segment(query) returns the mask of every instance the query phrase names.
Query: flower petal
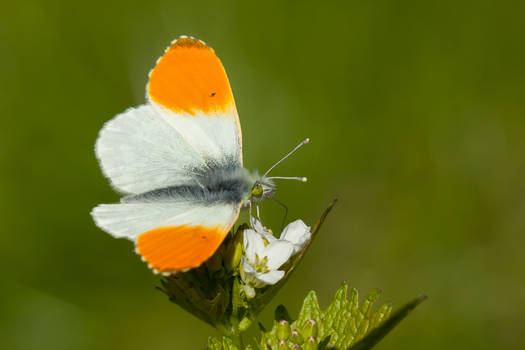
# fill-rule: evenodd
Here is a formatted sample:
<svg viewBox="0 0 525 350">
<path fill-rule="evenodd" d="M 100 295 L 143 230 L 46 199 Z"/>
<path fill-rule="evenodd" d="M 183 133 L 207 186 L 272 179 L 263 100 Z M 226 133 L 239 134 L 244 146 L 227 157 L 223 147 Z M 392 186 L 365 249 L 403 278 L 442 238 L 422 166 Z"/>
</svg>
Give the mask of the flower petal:
<svg viewBox="0 0 525 350">
<path fill-rule="evenodd" d="M 257 274 L 256 278 L 265 284 L 268 284 L 272 285 L 276 283 L 284 277 L 285 272 L 280 270 L 274 270 L 267 273 L 259 274 Z"/>
<path fill-rule="evenodd" d="M 278 240 L 279 239 L 275 237 L 271 234 L 266 232 L 262 233 L 261 234 L 261 235 L 266 241 L 267 244 L 271 243 Z"/>
<path fill-rule="evenodd" d="M 245 256 L 244 255 L 241 259 L 241 263 L 243 268 L 244 273 L 250 275 L 255 275 L 256 273 L 254 269 Z"/>
<path fill-rule="evenodd" d="M 275 270 L 285 263 L 290 258 L 294 251 L 294 245 L 290 242 L 282 240 L 278 240 L 270 243 L 265 249 L 264 254 L 267 258 L 266 266 L 271 270 Z"/>
<path fill-rule="evenodd" d="M 262 255 L 262 251 L 264 250 L 265 246 L 262 236 L 255 231 L 251 229 L 245 229 L 244 232 L 244 246 L 245 254 L 247 258 L 250 262 L 255 262 L 256 254 L 260 256 Z"/>
<path fill-rule="evenodd" d="M 303 248 L 306 243 L 310 238 L 311 234 L 310 229 L 302 220 L 299 219 L 289 224 L 288 224 L 281 234 L 280 239 L 288 241 L 294 244 L 294 254 L 298 252 Z"/>
</svg>

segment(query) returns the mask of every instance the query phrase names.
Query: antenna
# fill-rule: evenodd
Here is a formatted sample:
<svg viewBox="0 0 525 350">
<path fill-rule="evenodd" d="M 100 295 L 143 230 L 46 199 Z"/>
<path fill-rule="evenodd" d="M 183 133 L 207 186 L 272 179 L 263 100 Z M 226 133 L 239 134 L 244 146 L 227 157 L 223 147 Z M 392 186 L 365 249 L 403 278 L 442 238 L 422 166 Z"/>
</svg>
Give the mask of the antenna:
<svg viewBox="0 0 525 350">
<path fill-rule="evenodd" d="M 278 176 L 274 177 L 268 177 L 268 179 L 282 179 L 297 180 L 303 182 L 307 182 L 307 178 L 305 177 L 283 177 Z"/>
<path fill-rule="evenodd" d="M 263 176 L 264 177 L 279 164 L 287 158 L 294 153 L 300 148 L 310 142 L 310 138 L 306 138 L 291 151 L 282 158 L 266 171 Z M 306 178 L 286 178 L 286 179 L 295 179 L 304 182 L 306 181 Z M 285 178 L 286 177 L 272 177 L 275 179 L 285 179 Z"/>
</svg>

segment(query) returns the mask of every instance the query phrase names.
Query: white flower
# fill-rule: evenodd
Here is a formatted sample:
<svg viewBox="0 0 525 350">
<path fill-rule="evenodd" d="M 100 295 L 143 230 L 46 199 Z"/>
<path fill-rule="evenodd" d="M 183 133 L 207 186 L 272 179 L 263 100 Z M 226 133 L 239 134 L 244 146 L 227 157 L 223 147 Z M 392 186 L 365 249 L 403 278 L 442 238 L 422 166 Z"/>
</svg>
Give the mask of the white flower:
<svg viewBox="0 0 525 350">
<path fill-rule="evenodd" d="M 285 227 L 281 234 L 280 239 L 288 241 L 294 244 L 294 254 L 295 254 L 301 251 L 310 239 L 311 235 L 310 227 L 307 226 L 302 220 L 298 219 Z"/>
<path fill-rule="evenodd" d="M 294 246 L 291 242 L 278 240 L 274 238 L 271 242 L 265 240 L 263 236 L 252 229 L 246 229 L 244 232 L 244 255 L 241 260 L 243 271 L 243 280 L 248 284 L 250 284 L 257 288 L 263 287 L 264 285 L 277 283 L 284 275 L 284 271 L 278 270 L 292 255 L 294 250 Z"/>
<path fill-rule="evenodd" d="M 273 236 L 272 232 L 263 226 L 259 220 L 255 219 L 254 222 L 254 227 L 255 231 L 262 235 L 269 243 L 275 240 L 284 240 L 289 242 L 294 245 L 294 250 L 293 255 L 301 251 L 310 239 L 311 235 L 310 227 L 306 225 L 303 221 L 299 219 L 287 225 L 282 232 L 279 239 Z"/>
<path fill-rule="evenodd" d="M 255 296 L 255 292 L 253 288 L 260 288 L 266 285 L 272 285 L 276 283 L 285 276 L 285 272 L 279 269 L 283 264 L 289 260 L 291 256 L 301 251 L 310 238 L 311 234 L 310 229 L 302 220 L 297 220 L 289 224 L 283 231 L 279 239 L 273 236 L 272 232 L 264 227 L 259 220 L 254 219 L 253 224 L 253 229 L 246 229 L 244 232 L 244 254 L 241 261 L 242 267 L 241 271 L 243 280 L 246 284 L 245 289 L 247 296 L 251 297 Z"/>
</svg>

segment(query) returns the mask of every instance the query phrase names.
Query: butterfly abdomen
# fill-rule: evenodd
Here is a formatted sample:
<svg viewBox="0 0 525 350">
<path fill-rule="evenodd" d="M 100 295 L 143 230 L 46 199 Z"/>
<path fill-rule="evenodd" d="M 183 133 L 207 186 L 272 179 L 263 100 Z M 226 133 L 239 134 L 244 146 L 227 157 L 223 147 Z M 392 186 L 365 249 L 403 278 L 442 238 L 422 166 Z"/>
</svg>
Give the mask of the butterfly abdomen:
<svg viewBox="0 0 525 350">
<path fill-rule="evenodd" d="M 222 167 L 209 170 L 195 177 L 195 181 L 187 184 L 172 186 L 157 189 L 140 194 L 125 197 L 122 202 L 157 202 L 184 201 L 208 203 L 227 202 L 238 202 L 247 199 L 249 196 L 253 181 L 247 171 L 242 168 L 226 168 Z"/>
</svg>

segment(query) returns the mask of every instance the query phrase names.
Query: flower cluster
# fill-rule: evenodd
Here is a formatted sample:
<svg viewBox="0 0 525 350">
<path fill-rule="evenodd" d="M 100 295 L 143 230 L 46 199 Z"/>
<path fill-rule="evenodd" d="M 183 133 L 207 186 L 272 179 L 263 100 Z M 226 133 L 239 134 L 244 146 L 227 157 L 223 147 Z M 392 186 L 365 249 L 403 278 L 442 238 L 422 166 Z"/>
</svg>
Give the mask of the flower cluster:
<svg viewBox="0 0 525 350">
<path fill-rule="evenodd" d="M 278 239 L 273 235 L 272 231 L 263 226 L 260 221 L 254 219 L 252 228 L 245 229 L 243 234 L 244 242 L 244 253 L 241 259 L 241 277 L 245 284 L 244 290 L 248 298 L 253 298 L 255 295 L 255 288 L 261 288 L 267 285 L 271 285 L 275 284 L 284 277 L 285 272 L 278 269 L 284 264 L 294 255 L 302 250 L 311 237 L 311 233 L 310 228 L 300 219 L 293 222 L 286 226 Z"/>
<path fill-rule="evenodd" d="M 254 217 L 250 217 L 248 223 L 242 224 L 227 237 L 212 257 L 204 264 L 197 268 L 163 277 L 159 288 L 172 301 L 205 322 L 216 328 L 224 335 L 224 339 L 228 339 L 237 347 L 209 347 L 214 350 L 235 349 L 243 349 L 241 333 L 247 330 L 271 301 L 300 262 L 334 204 L 335 199 L 326 209 L 311 228 L 300 219 L 288 224 L 280 234 L 275 234 Z"/>
</svg>

